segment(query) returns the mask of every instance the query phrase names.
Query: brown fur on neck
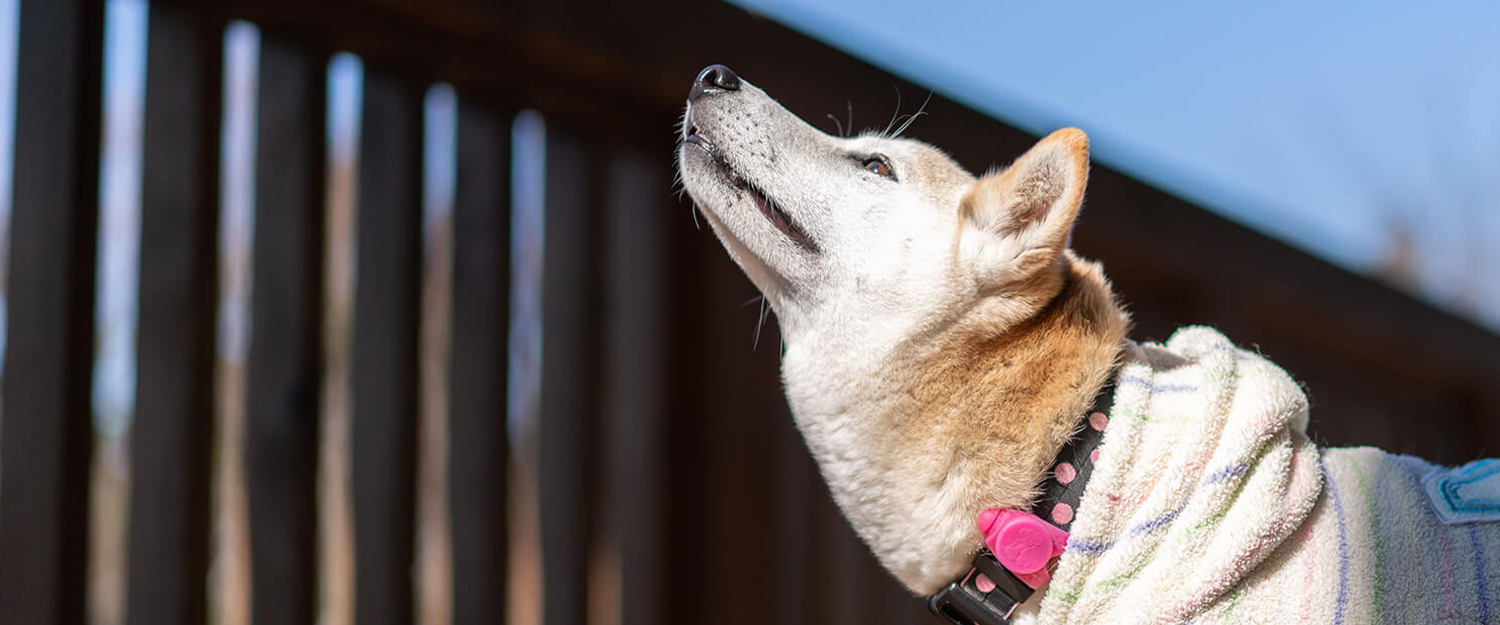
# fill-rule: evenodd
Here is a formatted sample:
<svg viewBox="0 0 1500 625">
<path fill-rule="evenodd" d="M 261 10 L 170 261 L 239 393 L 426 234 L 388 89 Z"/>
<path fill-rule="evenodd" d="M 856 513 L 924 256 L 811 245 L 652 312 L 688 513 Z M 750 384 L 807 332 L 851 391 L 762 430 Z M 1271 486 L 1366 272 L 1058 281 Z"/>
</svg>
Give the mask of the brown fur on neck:
<svg viewBox="0 0 1500 625">
<path fill-rule="evenodd" d="M 912 409 L 904 412 L 894 441 L 915 442 L 928 453 L 951 453 L 946 481 L 963 486 L 958 498 L 972 516 L 989 507 L 1026 508 L 1059 449 L 1071 435 L 1110 375 L 1123 347 L 1129 324 L 1128 314 L 1119 306 L 1098 264 L 1075 257 L 1069 250 L 1060 259 L 1060 272 L 1043 279 L 1044 285 L 1024 285 L 1031 293 L 1044 297 L 1048 290 L 1057 293 L 1034 316 L 996 335 L 964 328 L 938 340 L 914 369 L 918 372 L 908 387 Z"/>
</svg>

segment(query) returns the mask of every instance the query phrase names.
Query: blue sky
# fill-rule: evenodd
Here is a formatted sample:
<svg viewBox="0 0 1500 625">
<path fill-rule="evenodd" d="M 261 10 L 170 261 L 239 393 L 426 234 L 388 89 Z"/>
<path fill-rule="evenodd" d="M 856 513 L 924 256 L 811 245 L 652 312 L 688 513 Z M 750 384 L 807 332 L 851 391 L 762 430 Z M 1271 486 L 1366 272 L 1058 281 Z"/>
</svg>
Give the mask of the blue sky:
<svg viewBox="0 0 1500 625">
<path fill-rule="evenodd" d="M 1435 3 L 1375 1 L 1218 3 L 1006 2 L 898 2 L 880 0 L 733 0 L 738 4 L 828 42 L 876 65 L 1037 134 L 1073 124 L 1090 132 L 1096 159 L 1358 272 L 1376 272 L 1388 260 L 1399 229 L 1417 256 L 1417 292 L 1428 300 L 1500 329 L 1500 253 L 1488 251 L 1500 237 L 1500 4 L 1470 1 Z M 920 120 L 907 134 L 921 138 Z M 1129 210 L 1125 207 L 1094 206 L 1092 210 Z M 1016 155 L 995 154 L 1001 164 Z"/>
</svg>

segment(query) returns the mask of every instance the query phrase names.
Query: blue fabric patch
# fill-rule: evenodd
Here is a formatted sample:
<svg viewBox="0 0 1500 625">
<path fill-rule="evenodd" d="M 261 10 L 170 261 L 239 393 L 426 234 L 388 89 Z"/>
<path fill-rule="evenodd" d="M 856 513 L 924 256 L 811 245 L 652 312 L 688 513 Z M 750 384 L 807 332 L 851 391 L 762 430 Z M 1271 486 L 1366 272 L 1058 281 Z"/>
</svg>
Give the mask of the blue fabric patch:
<svg viewBox="0 0 1500 625">
<path fill-rule="evenodd" d="M 1457 468 L 1439 468 L 1426 475 L 1422 480 L 1423 488 L 1441 520 L 1446 524 L 1454 524 L 1500 520 L 1500 461 L 1494 458 L 1472 462 Z"/>
</svg>

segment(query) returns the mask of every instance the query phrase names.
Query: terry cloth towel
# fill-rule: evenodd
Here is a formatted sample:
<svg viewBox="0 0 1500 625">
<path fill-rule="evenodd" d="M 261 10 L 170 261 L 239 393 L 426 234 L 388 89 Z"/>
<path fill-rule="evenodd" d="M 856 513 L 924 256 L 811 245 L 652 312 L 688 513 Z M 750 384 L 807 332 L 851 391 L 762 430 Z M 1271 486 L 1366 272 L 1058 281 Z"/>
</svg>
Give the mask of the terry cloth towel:
<svg viewBox="0 0 1500 625">
<path fill-rule="evenodd" d="M 1095 472 L 1081 501 L 1066 550 L 1041 601 L 1019 616 L 1017 623 L 1063 624 L 1186 623 L 1500 623 L 1500 521 L 1500 463 L 1478 463 L 1453 470 L 1367 448 L 1320 449 L 1307 439 L 1308 402 L 1300 386 L 1283 370 L 1253 352 L 1239 349 L 1214 329 L 1193 327 L 1180 330 L 1165 344 L 1128 345 Z M 1446 506 L 1450 523 L 1438 515 Z"/>
</svg>

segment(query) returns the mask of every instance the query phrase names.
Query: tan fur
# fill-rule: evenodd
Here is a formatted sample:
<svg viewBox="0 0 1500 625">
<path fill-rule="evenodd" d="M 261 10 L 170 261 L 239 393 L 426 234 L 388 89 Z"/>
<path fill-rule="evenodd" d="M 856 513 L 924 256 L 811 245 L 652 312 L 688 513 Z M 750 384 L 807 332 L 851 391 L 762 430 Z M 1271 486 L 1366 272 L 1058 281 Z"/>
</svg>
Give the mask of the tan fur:
<svg viewBox="0 0 1500 625">
<path fill-rule="evenodd" d="M 1077 258 L 1070 252 L 1064 256 L 1055 280 L 1036 279 L 1028 288 L 1053 290 L 1056 294 L 1038 315 L 999 335 L 987 336 L 960 331 L 939 339 L 915 365 L 909 395 L 912 401 L 897 424 L 896 440 L 927 449 L 922 452 L 952 454 L 951 472 L 972 478 L 971 517 L 986 507 L 1026 508 L 1049 465 L 1107 380 L 1122 350 L 1129 323 L 1128 315 L 1120 308 L 1098 264 Z"/>
<path fill-rule="evenodd" d="M 1071 230 L 1080 210 L 1087 181 L 1089 144 L 1086 134 L 1077 128 L 1063 128 L 1045 137 L 1002 172 L 986 175 L 966 194 L 961 205 L 961 215 L 978 227 L 1003 236 L 1016 236 L 1034 230 L 1034 246 L 1005 267 L 1003 282 L 1018 282 L 1017 276 L 1028 276 L 1057 260 L 1069 242 Z"/>
<path fill-rule="evenodd" d="M 993 285 L 1002 301 L 1030 303 L 1037 314 L 1007 328 L 962 324 L 935 342 L 914 368 L 913 403 L 900 427 L 905 436 L 918 437 L 931 431 L 930 449 L 947 449 L 954 456 L 950 473 L 972 476 L 973 498 L 965 497 L 975 515 L 986 507 L 1026 508 L 1053 459 L 1105 383 L 1122 350 L 1130 323 L 1098 264 L 1080 258 L 1066 249 L 1087 182 L 1088 138 L 1081 130 L 1066 127 L 1047 136 L 1008 168 L 979 180 L 961 203 L 963 217 L 1008 236 L 1033 228 L 1038 230 L 1030 249 L 1020 254 L 1003 283 Z"/>
<path fill-rule="evenodd" d="M 973 232 L 954 238 L 979 243 L 970 256 L 957 249 L 951 261 L 958 267 L 999 267 L 994 271 L 975 271 L 973 300 L 903 338 L 862 372 L 848 368 L 842 377 L 819 378 L 809 390 L 817 402 L 798 401 L 808 377 L 800 366 L 785 369 L 798 420 L 841 506 L 877 553 L 892 549 L 893 527 L 910 525 L 870 511 L 871 498 L 897 507 L 890 511 L 951 540 L 952 550 L 922 563 L 887 561 L 893 572 L 916 591 L 928 594 L 951 579 L 980 543 L 973 519 L 989 507 L 1027 508 L 1055 456 L 1103 386 L 1126 345 L 1129 317 L 1116 301 L 1100 266 L 1065 249 L 1087 179 L 1087 142 L 1077 130 L 1065 130 L 1048 137 L 1004 171 L 976 180 L 958 205 L 959 229 Z M 826 413 L 813 407 L 837 397 Z M 853 362 L 847 354 L 839 358 L 841 367 Z"/>
<path fill-rule="evenodd" d="M 1081 204 L 1087 176 L 1089 143 L 1086 134 L 1079 129 L 1070 127 L 1053 132 L 1003 171 L 985 176 L 965 198 L 962 208 L 965 217 L 978 221 L 998 232 L 1013 232 L 1041 221 L 1053 204 L 1061 200 L 1064 207 L 1072 208 L 1068 214 L 1058 216 L 1071 225 Z M 1073 167 L 1066 173 L 1053 171 L 1045 159 L 1053 149 L 1063 151 Z M 1060 187 L 1050 183 L 1065 176 L 1072 178 L 1070 187 Z M 994 209 L 996 204 L 1012 204 L 999 210 Z M 1063 191 L 1070 191 L 1070 197 L 1062 198 Z M 995 220 L 999 223 L 986 223 Z"/>
</svg>

